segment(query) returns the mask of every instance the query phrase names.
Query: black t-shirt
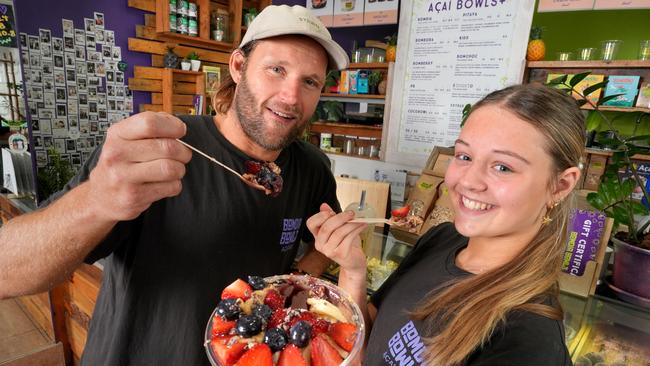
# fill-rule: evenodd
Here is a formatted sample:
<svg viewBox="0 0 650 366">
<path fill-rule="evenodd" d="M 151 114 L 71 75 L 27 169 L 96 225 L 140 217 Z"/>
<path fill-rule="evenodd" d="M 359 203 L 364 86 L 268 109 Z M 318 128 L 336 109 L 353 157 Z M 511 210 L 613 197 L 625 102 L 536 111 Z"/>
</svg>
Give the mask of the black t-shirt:
<svg viewBox="0 0 650 366">
<path fill-rule="evenodd" d="M 363 364 L 368 366 L 381 365 L 416 365 L 425 364 L 423 359 L 425 347 L 421 337 L 426 337 L 424 322 L 410 318 L 407 312 L 415 309 L 417 305 L 425 296 L 450 280 L 472 275 L 455 265 L 455 259 L 458 252 L 467 245 L 468 239 L 459 234 L 450 222 L 433 228 L 422 237 L 396 270 L 375 294 L 371 297 L 371 301 L 378 309 L 369 340 Z M 479 366 L 537 365 L 541 366 L 572 365 L 564 341 L 563 326 L 561 322 L 528 312 L 514 311 L 507 315 L 505 325 L 497 329 L 486 346 L 474 352 L 464 365 Z"/>
<path fill-rule="evenodd" d="M 90 326 L 85 350 L 81 360 L 82 365 L 209 365 L 203 344 L 205 327 L 212 311 L 217 305 L 222 289 L 237 278 L 246 279 L 247 275 L 266 276 L 288 272 L 295 257 L 300 240 L 314 241 L 305 225 L 306 219 L 318 211 L 321 203 L 326 202 L 339 212 L 335 182 L 326 156 L 310 144 L 298 140 L 282 151 L 276 162 L 281 168 L 284 186 L 279 196 L 274 198 L 247 186 L 231 173 L 195 153 L 187 165 L 181 195 L 157 201 L 135 220 L 118 223 L 110 235 L 85 258 L 88 264 L 106 256 L 103 281 Z M 188 126 L 185 141 L 240 172 L 244 171 L 244 162 L 251 159 L 222 137 L 210 117 L 181 117 Z M 70 185 L 86 180 L 99 155 L 96 151 L 91 160 Z"/>
</svg>

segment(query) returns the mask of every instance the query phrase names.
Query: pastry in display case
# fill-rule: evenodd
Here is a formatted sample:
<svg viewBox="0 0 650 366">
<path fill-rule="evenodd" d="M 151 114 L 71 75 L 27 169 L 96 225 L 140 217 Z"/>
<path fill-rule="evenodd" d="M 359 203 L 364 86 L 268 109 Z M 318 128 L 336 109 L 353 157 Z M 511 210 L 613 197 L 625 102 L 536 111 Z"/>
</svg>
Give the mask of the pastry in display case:
<svg viewBox="0 0 650 366">
<path fill-rule="evenodd" d="M 601 297 L 594 297 L 589 299 L 582 327 L 578 332 L 578 341 L 573 353 L 573 358 L 575 366 L 650 366 L 650 311 L 637 307 L 633 307 L 614 300 Z"/>
<path fill-rule="evenodd" d="M 369 292 L 376 291 L 397 267 L 399 264 L 412 248 L 412 246 L 402 241 L 395 238 L 391 235 L 384 235 L 378 232 L 372 232 L 369 239 L 363 248 L 367 258 L 367 287 Z M 336 281 L 339 271 L 339 265 L 333 264 L 324 272 L 324 277 L 331 280 Z"/>
</svg>

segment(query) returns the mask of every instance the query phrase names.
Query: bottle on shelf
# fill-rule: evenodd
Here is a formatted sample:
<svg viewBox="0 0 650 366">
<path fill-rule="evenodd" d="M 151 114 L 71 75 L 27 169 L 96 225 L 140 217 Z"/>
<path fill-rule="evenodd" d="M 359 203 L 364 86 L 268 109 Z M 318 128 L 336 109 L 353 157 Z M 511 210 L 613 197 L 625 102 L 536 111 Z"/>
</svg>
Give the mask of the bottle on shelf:
<svg viewBox="0 0 650 366">
<path fill-rule="evenodd" d="M 198 9 L 197 4 L 194 0 L 190 0 L 188 4 L 188 34 L 191 36 L 198 37 Z"/>
<path fill-rule="evenodd" d="M 169 17 L 170 31 L 172 32 L 176 32 L 177 30 L 177 0 L 169 0 L 169 8 L 170 12 Z"/>
<path fill-rule="evenodd" d="M 188 35 L 189 33 L 188 15 L 189 13 L 189 0 L 178 0 L 177 7 L 177 28 L 176 32 L 181 34 Z"/>
</svg>

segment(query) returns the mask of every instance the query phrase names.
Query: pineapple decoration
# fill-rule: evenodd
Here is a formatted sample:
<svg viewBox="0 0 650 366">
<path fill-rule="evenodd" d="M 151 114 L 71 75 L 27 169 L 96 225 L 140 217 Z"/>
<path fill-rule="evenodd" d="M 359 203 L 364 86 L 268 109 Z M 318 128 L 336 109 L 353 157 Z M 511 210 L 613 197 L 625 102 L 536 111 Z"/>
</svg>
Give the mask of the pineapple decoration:
<svg viewBox="0 0 650 366">
<path fill-rule="evenodd" d="M 397 38 L 397 34 L 394 33 L 394 34 L 390 36 L 386 36 L 385 38 L 387 42 L 386 55 L 386 61 L 389 62 L 394 62 L 396 58 L 396 50 Z"/>
<path fill-rule="evenodd" d="M 538 61 L 544 59 L 546 49 L 544 41 L 541 39 L 542 33 L 542 27 L 532 27 L 530 37 L 531 39 L 528 44 L 527 48 L 527 52 L 526 59 L 529 61 Z"/>
</svg>

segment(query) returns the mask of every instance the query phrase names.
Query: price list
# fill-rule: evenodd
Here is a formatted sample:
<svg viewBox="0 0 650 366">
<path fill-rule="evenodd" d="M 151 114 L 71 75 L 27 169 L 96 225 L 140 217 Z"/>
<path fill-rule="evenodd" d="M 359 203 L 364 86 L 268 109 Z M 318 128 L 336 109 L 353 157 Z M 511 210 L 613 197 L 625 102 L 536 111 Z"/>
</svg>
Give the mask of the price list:
<svg viewBox="0 0 650 366">
<path fill-rule="evenodd" d="M 520 82 L 527 38 L 534 1 L 494 0 L 451 0 L 453 1 L 414 2 L 409 33 L 405 72 L 403 77 L 402 102 L 398 148 L 401 153 L 429 154 L 435 146 L 452 146 L 459 134 L 463 108 L 466 103 L 474 103 L 489 92 Z M 517 32 L 523 32 L 526 36 L 515 42 Z M 523 30 L 522 23 L 527 23 Z"/>
</svg>

